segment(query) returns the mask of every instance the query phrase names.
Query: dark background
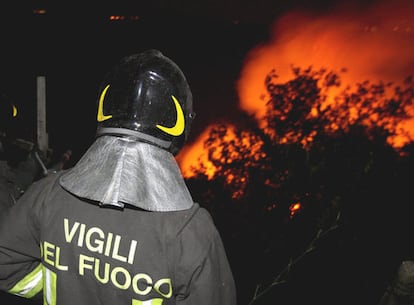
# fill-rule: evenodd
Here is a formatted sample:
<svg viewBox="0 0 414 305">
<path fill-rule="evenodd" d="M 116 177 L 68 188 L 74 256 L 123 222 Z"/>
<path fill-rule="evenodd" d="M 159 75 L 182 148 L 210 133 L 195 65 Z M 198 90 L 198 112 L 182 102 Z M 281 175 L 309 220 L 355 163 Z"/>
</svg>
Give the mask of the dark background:
<svg viewBox="0 0 414 305">
<path fill-rule="evenodd" d="M 19 107 L 21 115 L 25 115 L 25 121 L 35 125 L 34 116 L 36 105 L 36 76 L 42 75 L 46 77 L 47 130 L 49 135 L 49 146 L 57 152 L 69 148 L 73 150 L 73 160 L 77 159 L 93 138 L 95 130 L 96 101 L 98 87 L 104 75 L 121 57 L 150 48 L 156 48 L 175 61 L 185 72 L 193 91 L 195 111 L 198 115 L 193 127 L 192 137 L 200 133 L 208 122 L 237 113 L 237 100 L 234 84 L 245 55 L 251 47 L 262 40 L 267 35 L 266 24 L 239 22 L 228 19 L 205 16 L 195 16 L 178 12 L 172 13 L 166 9 L 154 10 L 126 9 L 114 9 L 114 14 L 118 13 L 126 18 L 122 21 L 108 21 L 112 11 L 108 8 L 96 11 L 73 4 L 72 9 L 51 6 L 45 15 L 33 14 L 29 11 L 14 9 L 12 16 L 7 16 L 1 29 L 2 46 L 0 62 L 1 66 L 0 80 L 2 92 L 6 93 Z M 139 20 L 130 20 L 138 16 Z"/>
<path fill-rule="evenodd" d="M 47 105 L 47 126 L 49 137 L 49 145 L 58 155 L 66 149 L 73 150 L 72 163 L 76 161 L 94 139 L 97 90 L 104 75 L 121 57 L 150 48 L 156 48 L 175 61 L 184 71 L 192 88 L 197 117 L 193 125 L 190 141 L 198 136 L 207 125 L 222 118 L 237 118 L 240 113 L 235 85 L 245 57 L 253 47 L 268 39 L 270 23 L 286 11 L 296 8 L 315 11 L 325 11 L 335 6 L 339 1 L 286 1 L 153 1 L 149 4 L 140 4 L 136 1 L 121 1 L 88 3 L 77 1 L 55 3 L 51 1 L 32 1 L 28 4 L 1 2 L 0 7 L 1 18 L 0 37 L 1 41 L 0 60 L 0 91 L 8 95 L 19 107 L 25 125 L 35 127 L 36 87 L 36 75 L 46 75 Z M 362 255 L 352 248 L 330 247 L 328 241 L 321 256 L 312 256 L 304 272 L 292 274 L 293 280 L 301 290 L 297 291 L 293 285 L 284 290 L 275 290 L 272 294 L 279 294 L 276 299 L 299 299 L 301 295 L 313 296 L 324 291 L 327 298 L 339 297 L 347 288 L 359 290 L 350 292 L 346 299 L 352 303 L 351 297 L 357 295 L 360 290 L 376 288 L 373 294 L 380 296 L 382 285 L 357 286 L 349 282 L 366 283 L 364 279 L 358 278 L 353 275 L 375 278 L 376 266 L 381 267 L 381 257 L 370 257 L 371 250 Z M 244 250 L 241 246 L 231 250 L 231 261 L 239 267 L 247 261 Z M 237 277 L 246 276 L 245 270 L 255 271 L 261 264 L 253 260 L 245 269 L 237 268 Z M 349 266 L 334 259 L 347 257 L 351 260 L 360 255 L 359 265 Z M 24 301 L 16 297 L 0 295 L 2 302 L 19 304 Z M 314 273 L 325 278 L 324 287 L 316 287 L 321 281 L 314 281 Z M 111 15 L 125 16 L 123 21 L 109 21 Z M 47 14 L 34 14 L 32 10 L 46 8 Z M 248 300 L 254 291 L 239 291 Z M 324 259 L 325 270 L 318 269 Z M 369 248 L 368 242 L 357 249 Z M 371 261 L 364 270 L 364 260 Z M 371 230 L 382 226 L 376 223 Z M 246 287 L 241 280 L 241 290 Z M 378 247 L 379 241 L 371 241 Z M 338 278 L 339 273 L 344 275 L 342 279 Z M 362 300 L 354 300 L 359 305 Z M 377 187 L 385 189 L 384 184 Z M 369 218 L 365 225 L 369 227 Z M 374 1 L 363 1 L 367 4 Z"/>
</svg>

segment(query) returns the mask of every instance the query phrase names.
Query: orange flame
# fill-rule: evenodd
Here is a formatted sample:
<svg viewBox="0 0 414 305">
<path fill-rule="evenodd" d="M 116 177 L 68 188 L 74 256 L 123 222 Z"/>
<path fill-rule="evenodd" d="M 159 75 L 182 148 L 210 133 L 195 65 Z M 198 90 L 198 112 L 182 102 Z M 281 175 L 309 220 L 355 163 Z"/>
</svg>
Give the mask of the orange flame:
<svg viewBox="0 0 414 305">
<path fill-rule="evenodd" d="M 381 81 L 398 83 L 402 81 L 405 77 L 414 73 L 414 5 L 409 2 L 397 1 L 389 5 L 382 3 L 364 12 L 348 11 L 342 11 L 322 16 L 316 16 L 299 12 L 293 12 L 286 15 L 275 22 L 271 40 L 256 47 L 248 54 L 237 85 L 241 108 L 254 115 L 260 122 L 265 112 L 265 102 L 268 98 L 265 88 L 264 78 L 274 67 L 281 83 L 287 82 L 291 77 L 291 65 L 304 68 L 312 66 L 316 69 L 323 68 L 335 71 L 347 70 L 346 75 L 341 75 L 342 85 L 336 90 L 330 90 L 328 96 L 327 103 L 332 102 L 335 95 L 346 86 L 352 86 L 357 83 L 367 80 L 374 82 Z M 414 120 L 410 120 L 399 126 L 402 135 L 393 141 L 393 145 L 400 146 L 408 141 L 403 135 L 405 130 L 414 136 Z M 414 115 L 414 107 L 409 111 Z"/>
<path fill-rule="evenodd" d="M 296 203 L 291 204 L 289 208 L 290 212 L 290 218 L 292 218 L 301 210 L 302 206 L 300 202 L 296 202 Z"/>
<path fill-rule="evenodd" d="M 245 167 L 257 165 L 266 156 L 262 148 L 263 142 L 255 135 L 246 131 L 242 131 L 238 136 L 236 132 L 236 127 L 226 122 L 225 128 L 219 137 L 215 138 L 212 144 L 209 144 L 215 148 L 210 157 L 215 160 L 220 160 L 220 164 L 224 164 L 224 167 L 217 168 L 208 158 L 208 152 L 205 146 L 205 143 L 215 125 L 209 126 L 199 137 L 194 144 L 185 146 L 176 157 L 177 161 L 180 165 L 184 177 L 193 177 L 199 170 L 211 180 L 219 171 L 225 178 L 227 184 L 239 185 L 241 189 L 247 182 L 248 177 L 243 173 L 243 169 L 234 169 L 230 166 L 231 162 L 243 160 Z M 229 143 L 225 148 L 222 144 L 222 141 Z"/>
<path fill-rule="evenodd" d="M 251 50 L 244 62 L 237 85 L 241 109 L 255 116 L 259 123 L 264 123 L 263 117 L 266 109 L 265 104 L 268 98 L 265 86 L 265 77 L 275 68 L 280 84 L 292 79 L 291 66 L 305 68 L 312 67 L 316 69 L 324 68 L 334 71 L 348 70 L 345 74 L 341 75 L 342 85 L 335 90 L 329 89 L 327 103 L 332 102 L 337 93 L 347 86 L 352 86 L 366 80 L 373 82 L 381 81 L 399 83 L 407 76 L 414 75 L 414 5 L 411 1 L 397 0 L 390 3 L 382 2 L 364 11 L 351 9 L 339 10 L 327 15 L 313 15 L 302 12 L 290 12 L 274 23 L 271 39 Z M 176 158 L 186 178 L 193 176 L 195 168 L 202 164 L 208 177 L 212 178 L 218 170 L 208 159 L 203 144 L 213 126 L 209 126 L 194 143 L 188 144 Z M 401 130 L 401 135 L 391 140 L 394 147 L 400 147 L 410 141 L 404 134 L 405 132 L 414 138 L 414 120 L 406 120 L 397 129 Z M 352 115 L 357 112 L 350 109 L 349 121 L 355 119 Z M 414 106 L 408 112 L 414 116 Z M 318 115 L 313 112 L 309 115 Z"/>
<path fill-rule="evenodd" d="M 195 169 L 199 167 L 199 163 L 203 165 L 205 169 L 204 173 L 209 180 L 214 176 L 217 171 L 217 169 L 208 159 L 207 153 L 204 148 L 204 143 L 207 139 L 210 133 L 212 126 L 210 126 L 203 131 L 203 132 L 194 142 L 183 147 L 179 154 L 175 157 L 180 167 L 184 177 L 192 177 L 195 173 Z"/>
</svg>

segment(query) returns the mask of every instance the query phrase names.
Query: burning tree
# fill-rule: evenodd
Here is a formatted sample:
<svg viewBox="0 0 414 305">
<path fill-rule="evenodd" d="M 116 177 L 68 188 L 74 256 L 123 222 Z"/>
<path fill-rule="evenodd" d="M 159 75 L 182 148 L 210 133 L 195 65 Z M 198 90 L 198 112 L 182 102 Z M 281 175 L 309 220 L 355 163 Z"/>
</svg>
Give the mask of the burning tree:
<svg viewBox="0 0 414 305">
<path fill-rule="evenodd" d="M 409 112 L 414 96 L 414 83 L 412 77 L 407 77 L 401 86 L 381 82 L 373 84 L 368 81 L 357 84 L 355 88 L 347 87 L 332 99 L 328 100 L 330 88 L 340 86 L 340 74 L 322 69 L 316 71 L 309 69 L 292 68 L 294 78 L 286 83 L 278 84 L 275 69 L 269 73 L 265 81 L 270 98 L 266 103 L 267 110 L 262 122 L 258 122 L 251 116 L 246 116 L 243 122 L 238 126 L 224 122 L 211 127 L 208 137 L 204 140 L 204 148 L 207 158 L 199 161 L 185 177 L 194 179 L 223 180 L 223 186 L 229 189 L 231 200 L 242 201 L 255 191 L 248 188 L 252 183 L 256 189 L 259 184 L 277 192 L 280 197 L 280 189 L 286 189 L 288 182 L 295 176 L 301 177 L 302 183 L 295 183 L 294 189 L 298 190 L 298 185 L 303 185 L 305 180 L 312 181 L 319 171 L 332 159 L 339 160 L 328 155 L 338 155 L 344 159 L 355 152 L 358 160 L 352 160 L 354 166 L 348 167 L 367 171 L 371 161 L 363 159 L 361 151 L 370 147 L 384 147 L 395 153 L 402 153 L 403 149 L 395 143 L 412 143 L 412 136 L 408 131 L 399 127 L 401 123 L 411 118 Z M 273 205 L 274 191 L 272 191 L 268 199 L 264 199 L 269 210 Z M 353 149 L 346 154 L 340 155 L 348 145 Z"/>
<path fill-rule="evenodd" d="M 256 283 L 274 285 L 275 276 L 293 257 L 301 257 L 310 241 L 314 240 L 312 247 L 323 244 L 329 237 L 314 239 L 315 234 L 328 231 L 337 226 L 339 211 L 344 215 L 340 221 L 357 231 L 366 232 L 365 217 L 372 216 L 379 223 L 390 210 L 377 206 L 398 189 L 398 181 L 402 178 L 400 170 L 401 160 L 412 156 L 403 154 L 405 146 L 399 146 L 395 143 L 411 143 L 410 134 L 399 127 L 410 118 L 409 112 L 414 98 L 414 83 L 412 77 L 407 77 L 402 84 L 361 82 L 354 87 L 349 86 L 332 97 L 330 91 L 340 86 L 343 70 L 337 73 L 323 69 L 317 70 L 292 67 L 293 79 L 284 83 L 277 83 L 278 77 L 274 70 L 267 75 L 265 82 L 269 97 L 263 122 L 247 115 L 240 125 L 231 125 L 224 122 L 212 127 L 204 144 L 208 157 L 192 169 L 192 174 L 187 178 L 196 200 L 207 207 L 213 214 L 229 248 L 229 257 L 239 257 L 232 261 L 236 271 L 249 269 Z M 348 232 L 333 243 L 352 243 Z M 238 255 L 241 250 L 254 264 L 249 265 Z M 253 284 L 240 282 L 240 286 Z M 401 137 L 405 137 L 404 141 L 397 141 Z M 249 243 L 249 250 L 244 246 Z M 284 276 L 291 276 L 288 271 Z"/>
</svg>

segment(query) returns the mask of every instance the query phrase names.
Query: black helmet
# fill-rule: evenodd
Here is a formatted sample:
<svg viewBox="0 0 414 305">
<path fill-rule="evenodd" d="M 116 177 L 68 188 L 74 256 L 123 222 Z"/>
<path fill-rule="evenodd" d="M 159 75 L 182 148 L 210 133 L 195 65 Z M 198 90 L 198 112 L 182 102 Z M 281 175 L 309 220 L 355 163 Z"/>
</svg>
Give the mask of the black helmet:
<svg viewBox="0 0 414 305">
<path fill-rule="evenodd" d="M 144 52 L 123 58 L 107 76 L 101 86 L 98 101 L 97 119 L 98 123 L 97 136 L 108 134 L 123 136 L 132 136 L 142 141 L 156 145 L 169 151 L 175 155 L 181 149 L 187 138 L 192 120 L 194 116 L 192 102 L 192 94 L 186 79 L 180 68 L 171 60 L 163 55 L 160 51 L 151 49 Z"/>
<path fill-rule="evenodd" d="M 5 94 L 1 94 L 0 97 L 0 132 L 3 134 L 14 130 L 16 124 L 17 116 L 18 113 L 17 106 L 13 104 Z"/>
<path fill-rule="evenodd" d="M 33 146 L 32 138 L 32 134 L 29 129 L 30 123 L 23 117 L 18 105 L 10 100 L 9 97 L 4 94 L 0 94 L 0 141 L 3 145 L 6 142 L 16 144 L 21 144 L 24 142 L 30 143 L 28 150 L 30 150 Z M 16 143 L 17 140 L 21 143 Z"/>
<path fill-rule="evenodd" d="M 33 146 L 34 135 L 31 126 L 34 124 L 31 120 L 30 113 L 28 113 L 27 108 L 25 112 L 23 107 L 10 98 L 6 94 L 2 93 L 0 95 L 0 133 L 3 137 L 7 137 L 9 140 L 13 141 L 17 139 L 24 141 L 32 142 Z"/>
<path fill-rule="evenodd" d="M 20 112 L 16 103 L 12 102 L 10 98 L 2 93 L 0 96 L 0 159 L 9 161 L 7 162 L 14 167 L 18 165 L 21 161 L 25 160 L 34 147 L 34 145 L 30 131 L 27 126 L 28 124 L 27 120 L 25 121 Z"/>
</svg>

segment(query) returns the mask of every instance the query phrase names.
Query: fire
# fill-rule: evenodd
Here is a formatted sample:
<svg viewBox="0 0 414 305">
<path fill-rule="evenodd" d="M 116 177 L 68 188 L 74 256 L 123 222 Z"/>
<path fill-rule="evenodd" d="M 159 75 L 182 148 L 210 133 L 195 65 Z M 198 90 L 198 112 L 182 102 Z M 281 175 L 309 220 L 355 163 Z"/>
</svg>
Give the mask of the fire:
<svg viewBox="0 0 414 305">
<path fill-rule="evenodd" d="M 300 202 L 296 202 L 296 203 L 291 204 L 289 208 L 290 214 L 290 218 L 292 218 L 301 210 L 302 206 Z"/>
<path fill-rule="evenodd" d="M 208 160 L 207 152 L 204 148 L 204 144 L 208 137 L 210 133 L 212 126 L 207 127 L 203 133 L 192 143 L 183 147 L 183 148 L 180 152 L 176 157 L 176 159 L 180 167 L 184 177 L 192 177 L 195 173 L 195 169 L 199 168 L 201 163 L 204 168 L 204 173 L 209 180 L 214 176 L 218 169 Z"/>
<path fill-rule="evenodd" d="M 246 184 L 248 179 L 248 174 L 243 170 L 247 167 L 252 166 L 259 166 L 262 159 L 267 158 L 262 148 L 263 143 L 258 136 L 247 131 L 242 131 L 238 134 L 235 126 L 228 123 L 223 123 L 220 125 L 213 125 L 207 128 L 192 145 L 185 146 L 182 150 L 176 157 L 177 161 L 180 165 L 184 177 L 193 177 L 197 172 L 202 172 L 208 179 L 212 179 L 218 173 L 225 177 L 226 184 L 238 186 L 241 191 Z M 232 167 L 232 162 L 243 162 L 244 167 L 236 168 Z M 220 166 L 218 167 L 213 164 L 214 161 L 219 161 Z M 227 142 L 226 146 L 222 145 L 222 141 Z M 214 148 L 212 149 L 209 153 L 209 148 Z M 213 136 L 209 139 L 212 132 Z M 241 192 L 234 195 L 238 196 Z M 210 160 L 208 155 L 210 153 Z"/>
<path fill-rule="evenodd" d="M 334 97 L 345 87 L 353 86 L 366 80 L 373 82 L 381 81 L 399 83 L 406 77 L 414 74 L 414 4 L 410 1 L 397 1 L 377 3 L 366 9 L 341 8 L 332 13 L 323 15 L 314 15 L 303 12 L 290 12 L 275 22 L 272 28 L 271 39 L 252 49 L 246 57 L 237 84 L 240 105 L 241 109 L 254 116 L 260 124 L 264 122 L 265 104 L 268 98 L 265 86 L 265 78 L 272 69 L 276 69 L 279 84 L 292 80 L 291 66 L 305 68 L 312 67 L 316 69 L 324 68 L 334 71 L 347 71 L 341 75 L 341 86 L 334 90 L 330 89 L 326 103 L 333 103 Z M 209 126 L 194 143 L 187 145 L 177 158 L 179 164 L 185 177 L 193 177 L 196 168 L 203 167 L 206 175 L 211 179 L 219 170 L 208 159 L 204 144 L 213 126 Z M 409 141 L 405 133 L 414 138 L 414 120 L 407 120 L 399 126 L 400 136 L 390 140 L 395 147 L 401 147 Z M 357 109 L 349 109 L 349 121 L 356 120 Z M 313 109 L 309 115 L 318 116 L 317 110 Z M 414 106 L 408 111 L 414 116 Z M 329 128 L 335 129 L 334 123 Z"/>
<path fill-rule="evenodd" d="M 292 12 L 277 20 L 274 25 L 271 40 L 256 47 L 248 54 L 238 82 L 238 91 L 241 108 L 254 115 L 260 122 L 265 112 L 265 102 L 268 98 L 265 88 L 264 80 L 266 76 L 272 69 L 276 69 L 279 83 L 283 83 L 291 79 L 291 65 L 306 68 L 311 66 L 317 69 L 324 68 L 335 71 L 348 70 L 341 75 L 342 85 L 336 90 L 330 90 L 326 103 L 330 103 L 342 88 L 367 80 L 374 82 L 382 81 L 400 83 L 406 76 L 414 74 L 414 5 L 408 2 L 404 3 L 396 1 L 391 5 L 379 4 L 364 12 L 345 10 L 322 16 L 317 16 L 301 12 Z M 409 131 L 414 136 L 414 121 L 410 120 L 398 127 L 402 130 Z M 402 138 L 393 139 L 393 145 L 402 145 L 407 141 Z"/>
</svg>

